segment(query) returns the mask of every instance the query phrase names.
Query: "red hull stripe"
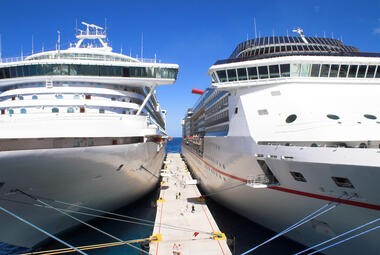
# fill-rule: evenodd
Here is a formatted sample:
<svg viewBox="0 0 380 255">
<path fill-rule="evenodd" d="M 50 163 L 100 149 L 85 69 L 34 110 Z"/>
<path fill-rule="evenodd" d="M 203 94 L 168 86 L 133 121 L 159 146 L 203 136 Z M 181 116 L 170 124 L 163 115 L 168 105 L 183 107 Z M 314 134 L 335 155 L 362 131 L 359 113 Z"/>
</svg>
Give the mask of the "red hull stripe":
<svg viewBox="0 0 380 255">
<path fill-rule="evenodd" d="M 340 199 L 335 199 L 337 198 L 322 195 L 311 193 L 295 190 L 276 186 L 272 186 L 267 188 L 275 190 L 290 193 L 303 196 L 310 197 L 318 199 L 330 201 L 334 201 L 345 204 L 364 208 L 376 210 L 380 211 L 380 205 L 366 203 L 348 200 Z M 198 158 L 215 171 L 230 178 L 243 182 L 247 183 L 247 179 L 246 179 L 231 175 L 220 170 L 214 167 L 210 164 L 208 163 L 192 151 L 188 150 L 189 151 Z"/>
</svg>

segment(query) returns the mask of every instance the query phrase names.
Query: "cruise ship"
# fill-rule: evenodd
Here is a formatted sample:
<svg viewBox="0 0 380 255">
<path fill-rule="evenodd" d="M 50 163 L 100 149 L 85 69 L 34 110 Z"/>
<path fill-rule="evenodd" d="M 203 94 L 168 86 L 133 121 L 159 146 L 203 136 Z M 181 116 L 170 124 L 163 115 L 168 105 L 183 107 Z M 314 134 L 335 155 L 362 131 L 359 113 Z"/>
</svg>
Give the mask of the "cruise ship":
<svg viewBox="0 0 380 255">
<path fill-rule="evenodd" d="M 80 210 L 79 205 L 106 211 L 113 211 L 134 201 L 156 187 L 165 152 L 166 137 L 165 126 L 166 110 L 162 109 L 156 96 L 156 86 L 175 83 L 179 68 L 177 64 L 166 64 L 154 59 L 135 58 L 114 52 L 107 42 L 106 31 L 101 27 L 83 22 L 85 30 L 77 30 L 77 42 L 66 49 L 61 50 L 59 40 L 56 50 L 40 52 L 26 57 L 1 60 L 0 68 L 0 206 L 53 235 L 76 226 L 78 222 L 37 202 L 38 197 L 54 207 L 73 211 Z M 0 241 L 23 247 L 37 247 L 47 236 L 28 225 L 1 211 L 0 216 Z M 86 221 L 92 217 L 75 215 Z M 61 201 L 70 205 L 57 204 L 52 201 Z"/>
<path fill-rule="evenodd" d="M 281 232 L 314 212 L 320 212 L 328 206 L 332 208 L 316 217 L 312 217 L 302 225 L 286 233 L 287 237 L 310 247 L 334 237 L 339 241 L 345 238 L 339 235 L 360 226 L 359 230 L 351 232 L 350 236 L 379 226 L 380 210 L 380 110 L 380 53 L 361 52 L 355 47 L 346 45 L 340 40 L 330 38 L 306 37 L 301 29 L 296 29 L 297 36 L 268 36 L 245 41 L 237 45 L 229 58 L 217 61 L 210 68 L 207 74 L 212 77 L 211 85 L 204 91 L 194 90 L 201 95 L 195 105 L 187 111 L 186 117 L 182 121 L 183 133 L 182 153 L 207 194 L 222 204 L 247 218 L 276 232 Z M 379 230 L 373 230 L 356 238 L 324 250 L 325 254 L 378 254 L 380 235 Z M 259 244 L 252 238 L 252 247 Z M 362 225 L 374 221 L 372 225 Z"/>
</svg>

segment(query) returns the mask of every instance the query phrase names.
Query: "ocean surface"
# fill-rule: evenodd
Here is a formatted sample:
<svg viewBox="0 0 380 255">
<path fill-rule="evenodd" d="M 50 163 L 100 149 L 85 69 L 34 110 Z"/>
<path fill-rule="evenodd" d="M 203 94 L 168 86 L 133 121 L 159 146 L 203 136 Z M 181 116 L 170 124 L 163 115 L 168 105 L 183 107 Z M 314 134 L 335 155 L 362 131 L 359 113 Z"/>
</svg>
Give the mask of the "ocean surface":
<svg viewBox="0 0 380 255">
<path fill-rule="evenodd" d="M 222 232 L 226 233 L 227 237 L 231 239 L 231 251 L 235 254 L 240 254 L 258 244 L 275 235 L 275 233 L 240 216 L 217 203 L 211 199 L 207 199 L 208 206 Z M 96 219 L 89 222 L 90 224 L 107 232 L 123 240 L 130 240 L 144 238 L 148 237 L 152 234 L 153 226 L 147 226 L 101 219 Z M 116 241 L 86 226 L 79 226 L 63 234 L 58 235 L 60 238 L 74 246 L 79 246 L 102 243 L 113 242 Z M 155 220 L 156 208 L 151 207 L 158 195 L 158 188 L 134 203 L 121 209 L 116 212 L 117 213 L 149 220 Z M 297 251 L 303 250 L 305 247 L 282 236 L 269 244 L 258 249 L 254 254 L 262 255 L 281 254 L 293 254 Z M 111 255 L 124 254 L 138 255 L 140 252 L 128 246 L 118 246 L 87 251 L 85 253 L 98 255 L 103 254 Z M 22 248 L 0 243 L 0 255 L 5 254 L 17 254 L 27 252 L 29 249 Z M 167 143 L 166 152 L 181 152 L 181 138 L 175 138 Z M 64 246 L 54 240 L 51 240 L 41 247 L 41 250 L 64 248 Z M 69 255 L 75 253 L 65 253 Z"/>
</svg>

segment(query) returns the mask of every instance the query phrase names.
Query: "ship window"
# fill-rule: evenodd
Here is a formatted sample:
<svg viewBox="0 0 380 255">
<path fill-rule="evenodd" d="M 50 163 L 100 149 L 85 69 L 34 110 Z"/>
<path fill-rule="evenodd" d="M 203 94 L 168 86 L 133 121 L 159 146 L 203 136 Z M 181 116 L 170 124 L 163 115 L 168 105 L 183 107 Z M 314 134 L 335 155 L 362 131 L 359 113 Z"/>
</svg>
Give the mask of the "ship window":
<svg viewBox="0 0 380 255">
<path fill-rule="evenodd" d="M 302 64 L 291 64 L 291 76 L 293 77 L 298 76 L 300 75 L 301 65 Z"/>
<path fill-rule="evenodd" d="M 9 109 L 8 112 L 10 114 L 14 114 L 14 110 L 13 109 Z"/>
<path fill-rule="evenodd" d="M 70 108 L 67 108 L 67 113 L 74 113 L 74 109 L 72 107 L 68 107 Z"/>
<path fill-rule="evenodd" d="M 321 68 L 321 72 L 320 77 L 328 77 L 330 66 L 329 64 L 323 64 Z"/>
<path fill-rule="evenodd" d="M 73 146 L 75 147 L 79 147 L 80 145 L 79 141 L 74 141 Z"/>
<path fill-rule="evenodd" d="M 375 120 L 377 119 L 377 117 L 373 115 L 369 114 L 365 114 L 364 117 L 368 119 Z"/>
<path fill-rule="evenodd" d="M 73 98 L 76 99 L 80 99 L 80 96 L 76 94 L 76 96 L 75 94 Z"/>
<path fill-rule="evenodd" d="M 332 114 L 328 114 L 327 116 L 329 119 L 336 120 L 340 119 L 340 117 L 336 115 Z"/>
<path fill-rule="evenodd" d="M 285 46 L 281 46 L 280 48 L 281 52 L 285 52 L 286 50 Z"/>
<path fill-rule="evenodd" d="M 376 73 L 375 78 L 380 78 L 380 66 L 377 66 L 377 70 Z"/>
<path fill-rule="evenodd" d="M 258 67 L 259 74 L 259 78 L 261 79 L 265 79 L 269 78 L 268 73 L 268 67 L 266 66 L 262 66 Z"/>
<path fill-rule="evenodd" d="M 217 71 L 217 72 L 220 82 L 225 82 L 227 81 L 227 77 L 226 72 L 225 70 L 219 70 L 221 71 Z"/>
<path fill-rule="evenodd" d="M 59 111 L 59 109 L 55 107 L 53 108 L 52 109 L 52 113 L 58 113 Z"/>
<path fill-rule="evenodd" d="M 215 73 L 213 71 L 212 76 L 212 78 L 214 82 L 218 82 L 217 78 Z"/>
<path fill-rule="evenodd" d="M 85 108 L 84 107 L 80 107 L 80 113 L 85 113 Z"/>
<path fill-rule="evenodd" d="M 239 80 L 247 80 L 247 73 L 246 68 L 239 68 L 241 69 L 237 69 L 238 77 Z"/>
<path fill-rule="evenodd" d="M 111 98 L 112 101 L 116 101 L 116 98 L 114 97 Z"/>
<path fill-rule="evenodd" d="M 85 99 L 90 100 L 91 99 L 91 95 L 85 95 Z"/>
<path fill-rule="evenodd" d="M 347 76 L 348 69 L 348 65 L 341 65 L 340 68 L 339 73 L 339 77 L 341 77 L 346 78 Z"/>
<path fill-rule="evenodd" d="M 239 113 L 238 112 L 238 107 L 236 107 L 235 110 L 235 114 Z"/>
<path fill-rule="evenodd" d="M 21 114 L 26 114 L 26 109 L 24 108 L 23 107 L 20 111 Z"/>
<path fill-rule="evenodd" d="M 319 76 L 320 68 L 321 65 L 319 64 L 313 64 L 312 67 L 311 73 L 311 77 L 317 77 Z"/>
<path fill-rule="evenodd" d="M 360 65 L 358 70 L 357 77 L 358 78 L 364 78 L 365 76 L 366 71 L 367 67 L 367 65 Z"/>
<path fill-rule="evenodd" d="M 286 123 L 290 123 L 294 122 L 297 118 L 297 115 L 293 114 L 291 115 L 289 115 L 286 119 Z"/>
<path fill-rule="evenodd" d="M 290 77 L 290 64 L 281 64 L 280 66 L 281 72 L 281 76 L 284 77 Z"/>
<path fill-rule="evenodd" d="M 248 68 L 248 71 L 249 79 L 256 79 L 258 78 L 257 71 L 257 67 L 252 67 Z"/>
<path fill-rule="evenodd" d="M 20 95 L 21 96 L 18 96 L 19 101 L 20 100 L 24 100 L 24 97 Z"/>
<path fill-rule="evenodd" d="M 310 76 L 311 65 L 309 64 L 301 64 L 300 76 L 302 77 L 306 77 Z"/>
<path fill-rule="evenodd" d="M 338 73 L 339 65 L 331 65 L 331 69 L 330 72 L 329 77 L 337 77 L 338 75 Z"/>
<path fill-rule="evenodd" d="M 38 99 L 38 96 L 37 95 L 33 95 L 32 98 L 34 100 Z"/>
<path fill-rule="evenodd" d="M 1 113 L 2 115 L 5 114 L 5 109 L 1 109 Z"/>
<path fill-rule="evenodd" d="M 99 109 L 99 113 L 105 113 L 105 109 L 101 109 L 103 108 Z"/>
<path fill-rule="evenodd" d="M 271 65 L 269 66 L 270 78 L 276 78 L 280 77 L 279 70 L 279 66 L 277 65 Z"/>
<path fill-rule="evenodd" d="M 227 70 L 228 77 L 228 81 L 235 81 L 237 80 L 236 71 L 235 69 L 231 69 Z"/>
<path fill-rule="evenodd" d="M 295 180 L 298 181 L 303 182 L 307 182 L 305 178 L 302 174 L 302 173 L 290 171 L 290 173 Z"/>
<path fill-rule="evenodd" d="M 337 186 L 347 188 L 354 188 L 354 187 L 348 178 L 340 177 L 333 177 L 335 176 L 331 177 Z"/>
<path fill-rule="evenodd" d="M 353 78 L 357 77 L 356 76 L 356 74 L 358 67 L 357 65 L 350 65 L 350 67 L 348 77 Z"/>
<path fill-rule="evenodd" d="M 63 96 L 61 94 L 57 94 L 56 97 L 58 99 L 63 99 Z"/>
<path fill-rule="evenodd" d="M 366 73 L 366 78 L 373 78 L 374 76 L 375 71 L 376 67 L 375 65 L 370 65 L 369 67 L 368 65 L 367 75 Z"/>
</svg>

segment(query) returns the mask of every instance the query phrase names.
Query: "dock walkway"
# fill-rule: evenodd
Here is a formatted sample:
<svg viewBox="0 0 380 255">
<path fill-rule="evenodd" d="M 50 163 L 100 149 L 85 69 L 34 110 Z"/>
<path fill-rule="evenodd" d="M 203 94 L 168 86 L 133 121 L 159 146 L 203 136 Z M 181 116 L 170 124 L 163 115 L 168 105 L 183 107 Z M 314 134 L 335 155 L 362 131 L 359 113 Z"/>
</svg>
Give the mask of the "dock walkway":
<svg viewBox="0 0 380 255">
<path fill-rule="evenodd" d="M 178 254 L 182 255 L 203 254 L 211 255 L 218 254 L 229 255 L 231 254 L 226 241 L 225 235 L 221 233 L 206 204 L 197 200 L 201 195 L 196 185 L 191 184 L 192 178 L 186 166 L 179 153 L 168 153 L 165 163 L 167 171 L 164 171 L 163 183 L 161 182 L 160 198 L 157 202 L 157 211 L 153 233 L 161 240 L 150 244 L 150 254 L 154 255 L 163 254 L 167 255 Z M 173 248 L 174 244 L 181 245 L 181 253 L 174 253 Z M 176 226 L 182 229 L 174 229 L 168 226 Z M 194 237 L 195 232 L 199 234 Z M 178 193 L 181 194 L 178 199 Z M 194 211 L 191 210 L 194 205 Z"/>
</svg>

